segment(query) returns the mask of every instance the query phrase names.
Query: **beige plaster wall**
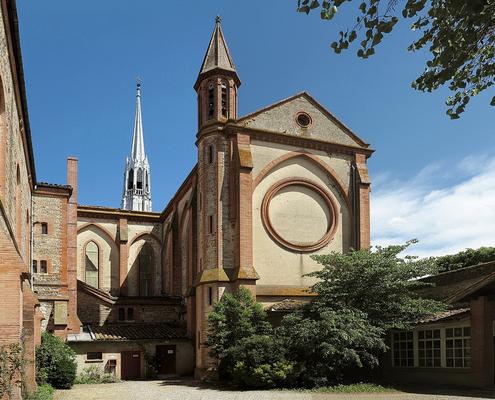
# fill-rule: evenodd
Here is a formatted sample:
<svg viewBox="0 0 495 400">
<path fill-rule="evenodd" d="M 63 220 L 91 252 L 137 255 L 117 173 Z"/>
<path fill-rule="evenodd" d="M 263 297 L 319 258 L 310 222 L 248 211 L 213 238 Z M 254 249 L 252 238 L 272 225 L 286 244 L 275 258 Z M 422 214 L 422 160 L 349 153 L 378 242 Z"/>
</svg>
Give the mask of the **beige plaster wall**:
<svg viewBox="0 0 495 400">
<path fill-rule="evenodd" d="M 115 219 L 91 218 L 78 218 L 78 232 L 77 241 L 78 279 L 85 281 L 85 246 L 89 241 L 93 241 L 98 245 L 100 253 L 100 267 L 102 271 L 100 285 L 100 289 L 107 291 L 119 288 L 119 246 L 117 242 L 119 221 Z M 137 271 L 132 268 L 140 250 L 146 241 L 151 242 L 154 252 L 153 265 L 154 263 L 153 288 L 154 293 L 160 293 L 161 287 L 161 245 L 162 229 L 161 224 L 156 224 L 145 222 L 128 221 L 128 244 L 129 248 L 127 266 L 129 295 L 138 295 L 137 276 Z"/>
<path fill-rule="evenodd" d="M 194 365 L 194 356 L 193 345 L 189 340 L 171 341 L 161 340 L 163 341 L 136 341 L 114 342 L 96 342 L 74 343 L 69 343 L 70 347 L 76 352 L 77 374 L 80 374 L 84 369 L 96 364 L 103 369 L 108 360 L 117 360 L 116 373 L 119 379 L 121 375 L 121 351 L 141 351 L 141 369 L 142 377 L 145 378 L 146 370 L 146 364 L 144 358 L 145 353 L 155 355 L 157 345 L 168 345 L 166 344 L 176 345 L 176 370 L 178 375 L 185 376 L 193 375 Z M 102 352 L 102 361 L 88 361 L 86 356 L 87 352 Z"/>
<path fill-rule="evenodd" d="M 311 278 L 302 276 L 318 269 L 319 265 L 310 258 L 310 254 L 326 254 L 332 251 L 342 252 L 349 248 L 351 241 L 351 220 L 349 211 L 344 198 L 338 190 L 333 180 L 328 177 L 327 173 L 309 159 L 299 157 L 284 161 L 269 172 L 253 191 L 253 248 L 254 266 L 260 276 L 257 285 L 292 285 L 305 286 L 310 285 L 315 281 Z M 285 178 L 305 178 L 327 189 L 337 206 L 336 212 L 338 223 L 333 239 L 323 248 L 311 253 L 305 253 L 288 250 L 270 237 L 263 225 L 261 214 L 261 207 L 264 196 L 271 186 Z M 253 172 L 253 179 L 270 162 L 296 149 L 289 146 L 282 146 L 278 148 L 255 141 L 251 147 L 254 165 Z M 348 184 L 349 178 L 350 159 L 344 156 L 335 157 L 321 152 L 312 152 L 323 162 L 335 170 L 341 180 Z M 288 218 L 292 218 L 296 221 L 299 216 L 303 222 L 308 211 L 305 207 L 306 201 L 301 202 L 298 206 L 297 200 L 291 203 L 293 208 L 289 210 L 283 210 Z M 309 240 L 314 236 L 313 225 L 301 222 L 297 227 L 301 241 Z M 290 222 L 285 225 L 290 226 L 297 222 Z M 298 199 L 296 194 L 293 199 Z"/>
</svg>

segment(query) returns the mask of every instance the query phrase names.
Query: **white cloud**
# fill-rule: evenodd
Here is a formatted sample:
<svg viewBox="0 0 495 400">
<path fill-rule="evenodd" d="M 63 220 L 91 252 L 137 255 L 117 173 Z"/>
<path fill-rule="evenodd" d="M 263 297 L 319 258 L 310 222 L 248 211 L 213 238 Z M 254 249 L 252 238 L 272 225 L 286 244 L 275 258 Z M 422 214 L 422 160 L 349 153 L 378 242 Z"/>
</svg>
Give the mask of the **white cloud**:
<svg viewBox="0 0 495 400">
<path fill-rule="evenodd" d="M 483 156 L 474 156 L 460 160 L 457 165 L 432 164 L 423 169 L 413 178 L 407 181 L 392 180 L 390 173 L 382 173 L 377 183 L 373 187 L 371 208 L 372 224 L 372 245 L 384 245 L 402 243 L 415 237 L 420 242 L 411 248 L 407 253 L 422 256 L 450 254 L 469 248 L 476 248 L 482 246 L 495 246 L 495 157 Z M 455 182 L 442 185 L 444 179 Z"/>
</svg>

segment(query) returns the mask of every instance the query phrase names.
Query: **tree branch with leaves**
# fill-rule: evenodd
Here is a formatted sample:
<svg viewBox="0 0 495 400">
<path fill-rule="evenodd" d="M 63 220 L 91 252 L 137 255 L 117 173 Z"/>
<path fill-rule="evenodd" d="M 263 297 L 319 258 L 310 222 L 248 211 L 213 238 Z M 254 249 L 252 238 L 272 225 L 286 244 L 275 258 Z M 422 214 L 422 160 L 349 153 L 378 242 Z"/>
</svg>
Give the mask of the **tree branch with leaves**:
<svg viewBox="0 0 495 400">
<path fill-rule="evenodd" d="M 446 101 L 448 115 L 453 119 L 457 119 L 464 111 L 471 98 L 492 86 L 495 82 L 495 0 L 364 0 L 359 4 L 355 25 L 339 33 L 339 39 L 331 44 L 331 48 L 338 54 L 349 48 L 352 42 L 360 39 L 357 56 L 365 59 L 375 54 L 375 47 L 381 43 L 385 34 L 391 33 L 400 18 L 414 20 L 411 25 L 411 29 L 420 32 L 421 36 L 408 47 L 409 51 L 429 50 L 431 57 L 426 63 L 425 69 L 412 84 L 413 89 L 430 92 L 446 84 L 453 93 Z M 298 0 L 297 11 L 308 14 L 315 10 L 319 10 L 321 19 L 331 21 L 344 4 L 353 0 Z M 495 95 L 489 104 L 495 107 Z M 399 3 L 404 3 L 401 12 L 399 12 Z"/>
</svg>

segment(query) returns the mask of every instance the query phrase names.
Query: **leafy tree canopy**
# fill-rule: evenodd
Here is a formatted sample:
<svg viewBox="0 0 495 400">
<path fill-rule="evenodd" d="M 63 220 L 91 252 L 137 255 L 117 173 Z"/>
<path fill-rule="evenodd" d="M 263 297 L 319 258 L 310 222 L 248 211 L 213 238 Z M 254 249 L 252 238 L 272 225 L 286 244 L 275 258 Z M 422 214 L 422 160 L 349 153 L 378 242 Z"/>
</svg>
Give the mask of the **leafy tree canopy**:
<svg viewBox="0 0 495 400">
<path fill-rule="evenodd" d="M 272 329 L 266 317 L 266 314 L 261 305 L 254 300 L 249 290 L 241 287 L 236 293 L 225 293 L 220 301 L 214 304 L 213 309 L 208 315 L 209 331 L 205 344 L 210 347 L 210 354 L 219 360 L 219 372 L 222 378 L 230 377 L 234 362 L 229 350 L 238 344 L 240 340 L 255 335 L 265 335 L 270 334 Z"/>
<path fill-rule="evenodd" d="M 475 265 L 486 262 L 495 261 L 495 247 L 481 247 L 477 249 L 468 249 L 452 255 L 441 256 L 436 258 L 435 261 L 440 272 L 444 272 Z"/>
<path fill-rule="evenodd" d="M 495 80 L 495 0 L 409 0 L 401 2 L 397 0 L 363 0 L 358 2 L 356 21 L 355 25 L 341 32 L 339 39 L 330 45 L 337 54 L 349 47 L 355 40 L 359 41 L 358 57 L 367 58 L 375 53 L 375 47 L 383 40 L 384 36 L 392 31 L 400 18 L 413 19 L 411 29 L 420 31 L 420 37 L 409 46 L 407 50 L 416 51 L 425 48 L 430 51 L 431 57 L 426 63 L 426 67 L 422 74 L 412 83 L 412 87 L 418 90 L 430 92 L 447 83 L 453 94 L 447 100 L 447 114 L 455 120 L 464 110 L 470 99 L 494 84 Z M 298 11 L 308 14 L 313 10 L 319 10 L 321 19 L 330 21 L 344 4 L 353 0 L 298 0 Z M 490 104 L 495 107 L 495 95 Z M 405 3 L 401 8 L 398 3 Z"/>
<path fill-rule="evenodd" d="M 396 245 L 385 247 L 378 247 L 374 250 L 364 250 L 354 251 L 344 254 L 334 253 L 312 257 L 324 267 L 320 270 L 309 274 L 319 280 L 311 289 L 317 294 L 312 306 L 321 311 L 328 310 L 352 309 L 357 310 L 365 314 L 371 324 L 384 330 L 391 329 L 406 329 L 425 316 L 433 314 L 444 309 L 444 305 L 436 301 L 422 298 L 417 295 L 416 290 L 429 284 L 417 280 L 418 278 L 437 273 L 437 267 L 434 259 L 419 259 L 412 256 L 400 257 L 399 254 L 417 241 L 410 241 L 403 245 Z"/>
<path fill-rule="evenodd" d="M 318 311 L 309 306 L 307 310 L 287 315 L 282 321 L 282 325 L 275 330 L 276 336 L 286 351 L 286 356 L 294 365 L 292 379 L 297 386 L 309 387 L 334 385 L 343 382 L 350 370 L 361 369 L 361 375 L 363 367 L 373 368 L 378 365 L 378 355 L 385 352 L 384 333 L 382 329 L 371 324 L 364 313 L 354 309 L 324 310 Z"/>
</svg>

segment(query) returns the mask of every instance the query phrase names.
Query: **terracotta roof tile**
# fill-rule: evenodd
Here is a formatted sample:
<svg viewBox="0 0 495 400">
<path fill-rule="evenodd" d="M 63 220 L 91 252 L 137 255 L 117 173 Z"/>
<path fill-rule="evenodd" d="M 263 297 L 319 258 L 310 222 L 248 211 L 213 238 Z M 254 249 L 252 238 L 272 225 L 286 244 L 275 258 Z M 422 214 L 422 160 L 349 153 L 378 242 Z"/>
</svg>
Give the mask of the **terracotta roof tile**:
<svg viewBox="0 0 495 400">
<path fill-rule="evenodd" d="M 186 338 L 186 330 L 182 327 L 175 326 L 165 323 L 133 323 L 131 324 L 111 324 L 100 326 L 91 326 L 90 328 L 94 336 L 94 340 L 101 341 L 117 341 L 130 340 L 153 339 L 175 339 Z"/>
<path fill-rule="evenodd" d="M 424 324 L 443 321 L 452 320 L 456 320 L 464 318 L 470 314 L 470 308 L 458 308 L 460 309 L 455 309 L 443 311 L 423 319 L 418 322 L 420 324 Z"/>
</svg>

